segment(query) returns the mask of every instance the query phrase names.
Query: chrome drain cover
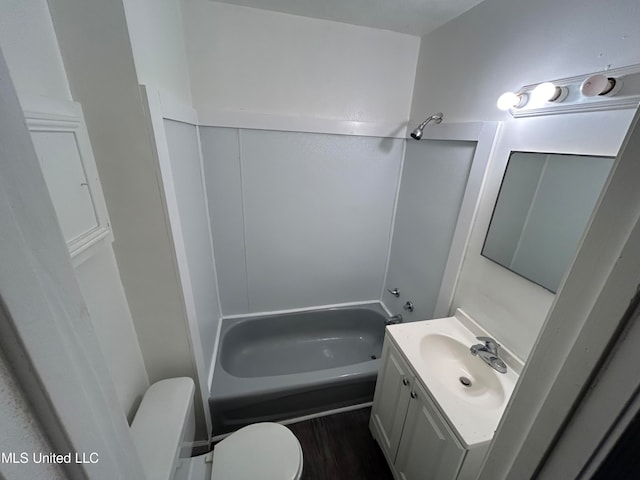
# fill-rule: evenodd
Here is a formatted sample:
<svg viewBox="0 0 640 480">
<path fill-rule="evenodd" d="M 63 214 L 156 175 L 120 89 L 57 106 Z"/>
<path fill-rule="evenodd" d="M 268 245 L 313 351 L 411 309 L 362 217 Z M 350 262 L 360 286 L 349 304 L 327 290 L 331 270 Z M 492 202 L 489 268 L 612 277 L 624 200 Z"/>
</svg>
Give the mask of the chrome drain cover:
<svg viewBox="0 0 640 480">
<path fill-rule="evenodd" d="M 471 380 L 466 377 L 462 376 L 458 378 L 460 379 L 459 380 L 463 386 L 468 387 L 472 385 L 472 384 Z"/>
</svg>

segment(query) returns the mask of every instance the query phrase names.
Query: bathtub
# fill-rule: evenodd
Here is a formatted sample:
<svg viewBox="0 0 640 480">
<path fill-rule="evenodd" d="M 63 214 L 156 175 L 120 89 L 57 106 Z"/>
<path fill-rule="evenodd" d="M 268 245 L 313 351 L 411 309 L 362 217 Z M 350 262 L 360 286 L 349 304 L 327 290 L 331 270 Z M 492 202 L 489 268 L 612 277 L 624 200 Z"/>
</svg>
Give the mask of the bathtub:
<svg viewBox="0 0 640 480">
<path fill-rule="evenodd" d="M 212 415 L 214 435 L 227 433 L 248 424 L 263 421 L 279 421 L 372 401 L 378 371 L 387 316 L 378 303 L 353 307 L 344 307 L 295 313 L 223 320 L 209 403 Z"/>
</svg>

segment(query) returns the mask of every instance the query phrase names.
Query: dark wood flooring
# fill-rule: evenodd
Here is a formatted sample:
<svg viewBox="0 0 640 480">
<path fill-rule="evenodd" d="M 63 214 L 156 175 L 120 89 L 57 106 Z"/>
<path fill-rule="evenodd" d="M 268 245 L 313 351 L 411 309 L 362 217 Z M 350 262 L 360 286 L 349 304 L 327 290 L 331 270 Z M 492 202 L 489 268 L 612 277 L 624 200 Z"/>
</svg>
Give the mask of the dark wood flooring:
<svg viewBox="0 0 640 480">
<path fill-rule="evenodd" d="M 347 412 L 318 418 L 288 425 L 300 442 L 302 447 L 304 464 L 302 480 L 393 480 L 393 476 L 377 443 L 373 438 L 368 427 L 370 408 L 365 408 Z"/>
</svg>

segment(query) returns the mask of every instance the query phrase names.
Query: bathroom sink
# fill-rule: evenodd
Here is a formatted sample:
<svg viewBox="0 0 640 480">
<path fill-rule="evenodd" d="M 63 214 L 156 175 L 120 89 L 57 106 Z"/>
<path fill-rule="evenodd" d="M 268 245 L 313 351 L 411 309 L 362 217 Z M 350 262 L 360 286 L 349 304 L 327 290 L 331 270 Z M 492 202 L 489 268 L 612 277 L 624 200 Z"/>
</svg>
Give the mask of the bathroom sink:
<svg viewBox="0 0 640 480">
<path fill-rule="evenodd" d="M 507 365 L 506 373 L 499 373 L 488 365 L 480 358 L 471 354 L 470 347 L 479 342 L 478 337 L 492 336 L 463 311 L 458 308 L 453 317 L 396 324 L 387 327 L 388 336 L 407 360 L 422 385 L 426 388 L 437 405 L 463 441 L 468 445 L 485 442 L 491 439 L 515 386 L 522 368 L 522 362 L 502 346 L 499 351 L 499 356 Z"/>
<path fill-rule="evenodd" d="M 440 383 L 459 399 L 479 407 L 495 408 L 504 404 L 506 392 L 498 375 L 502 375 L 491 368 L 477 357 L 472 356 L 469 346 L 454 338 L 443 334 L 434 333 L 426 334 L 421 338 L 419 346 L 420 356 L 425 363 L 425 367 L 429 369 L 430 377 Z"/>
</svg>

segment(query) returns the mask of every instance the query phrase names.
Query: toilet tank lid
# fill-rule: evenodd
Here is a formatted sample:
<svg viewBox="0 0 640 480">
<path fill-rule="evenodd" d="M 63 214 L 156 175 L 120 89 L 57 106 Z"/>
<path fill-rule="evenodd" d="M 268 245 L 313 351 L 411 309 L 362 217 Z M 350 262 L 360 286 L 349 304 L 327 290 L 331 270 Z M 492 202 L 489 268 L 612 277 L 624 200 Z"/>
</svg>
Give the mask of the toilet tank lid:
<svg viewBox="0 0 640 480">
<path fill-rule="evenodd" d="M 178 454 L 192 407 L 195 388 L 193 380 L 187 377 L 180 377 L 157 382 L 150 386 L 145 393 L 130 428 L 131 434 L 148 480 L 170 480 L 176 465 Z"/>
</svg>

